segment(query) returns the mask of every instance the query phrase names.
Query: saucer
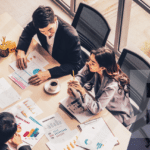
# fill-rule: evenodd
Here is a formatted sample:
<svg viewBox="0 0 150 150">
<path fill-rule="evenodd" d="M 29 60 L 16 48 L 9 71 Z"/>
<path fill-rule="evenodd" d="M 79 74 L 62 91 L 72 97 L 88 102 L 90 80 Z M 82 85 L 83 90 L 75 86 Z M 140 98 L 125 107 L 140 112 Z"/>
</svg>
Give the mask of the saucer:
<svg viewBox="0 0 150 150">
<path fill-rule="evenodd" d="M 60 90 L 60 85 L 58 83 L 58 88 L 57 86 L 56 90 L 51 90 L 49 89 L 50 85 L 51 80 L 50 82 L 49 80 L 49 82 L 45 83 L 44 89 L 47 93 L 51 94 L 55 94 L 59 92 Z"/>
</svg>

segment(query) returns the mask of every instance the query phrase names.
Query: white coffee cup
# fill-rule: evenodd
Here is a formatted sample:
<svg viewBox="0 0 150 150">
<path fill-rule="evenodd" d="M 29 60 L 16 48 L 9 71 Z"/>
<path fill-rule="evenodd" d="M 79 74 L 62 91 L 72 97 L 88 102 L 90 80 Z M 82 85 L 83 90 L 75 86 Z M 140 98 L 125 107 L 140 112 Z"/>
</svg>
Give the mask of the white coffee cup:
<svg viewBox="0 0 150 150">
<path fill-rule="evenodd" d="M 47 90 L 52 91 L 58 90 L 57 89 L 59 85 L 58 80 L 59 79 L 51 79 L 49 85 L 49 89 Z"/>
</svg>

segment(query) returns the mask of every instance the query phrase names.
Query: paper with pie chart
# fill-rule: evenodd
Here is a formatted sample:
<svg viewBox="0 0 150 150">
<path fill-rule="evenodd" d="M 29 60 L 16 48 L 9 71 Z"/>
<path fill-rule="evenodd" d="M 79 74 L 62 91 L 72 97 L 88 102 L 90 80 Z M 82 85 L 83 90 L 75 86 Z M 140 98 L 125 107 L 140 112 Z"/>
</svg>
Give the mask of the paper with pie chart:
<svg viewBox="0 0 150 150">
<path fill-rule="evenodd" d="M 35 50 L 31 52 L 30 52 L 27 58 L 27 66 L 31 64 L 28 64 L 33 61 L 35 62 L 33 63 L 35 63 L 39 66 L 41 67 L 39 68 L 42 68 L 49 64 L 49 62 L 40 54 Z M 15 71 L 19 70 L 21 70 L 17 68 L 16 65 L 16 61 L 13 62 L 9 64 L 11 68 Z"/>
<path fill-rule="evenodd" d="M 34 75 L 41 71 L 45 71 L 45 70 L 44 68 L 40 68 L 42 67 L 38 65 L 33 61 L 31 61 L 28 63 L 28 67 L 27 68 L 23 70 L 19 70 L 19 69 L 14 72 L 13 73 L 9 75 L 9 78 L 13 81 L 23 89 L 24 89 L 29 86 L 28 81 L 29 78 Z"/>
</svg>

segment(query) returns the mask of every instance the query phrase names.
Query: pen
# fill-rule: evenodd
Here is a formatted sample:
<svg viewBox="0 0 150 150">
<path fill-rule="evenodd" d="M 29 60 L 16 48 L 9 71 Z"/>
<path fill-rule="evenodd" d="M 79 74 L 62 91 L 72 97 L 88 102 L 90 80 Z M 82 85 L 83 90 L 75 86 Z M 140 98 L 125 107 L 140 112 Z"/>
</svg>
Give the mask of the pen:
<svg viewBox="0 0 150 150">
<path fill-rule="evenodd" d="M 70 91 L 71 91 L 73 96 L 76 97 L 72 89 L 70 87 Z M 73 104 L 74 100 L 73 102 L 70 103 Z"/>
<path fill-rule="evenodd" d="M 95 119 L 94 119 L 84 123 L 82 124 L 86 125 L 92 123 L 98 120 L 99 118 Z"/>
<path fill-rule="evenodd" d="M 77 102 L 78 102 L 78 99 L 76 99 L 72 102 L 71 103 L 72 105 Z"/>
<path fill-rule="evenodd" d="M 55 117 L 50 117 L 52 118 L 49 118 L 41 122 L 45 122 L 49 120 L 54 118 Z"/>
<path fill-rule="evenodd" d="M 82 127 L 80 126 L 85 125 L 87 125 L 97 121 L 102 117 L 98 118 L 88 121 L 77 126 L 78 127 L 80 131 L 82 131 Z"/>
<path fill-rule="evenodd" d="M 74 71 L 75 70 L 72 70 L 73 76 L 73 80 L 75 80 Z"/>
</svg>

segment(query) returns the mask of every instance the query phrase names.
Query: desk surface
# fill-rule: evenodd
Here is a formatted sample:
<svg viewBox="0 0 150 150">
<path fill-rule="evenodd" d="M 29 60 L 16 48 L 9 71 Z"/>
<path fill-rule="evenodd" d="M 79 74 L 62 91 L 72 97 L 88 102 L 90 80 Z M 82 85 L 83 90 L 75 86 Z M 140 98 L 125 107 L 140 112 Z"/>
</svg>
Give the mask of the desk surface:
<svg viewBox="0 0 150 150">
<path fill-rule="evenodd" d="M 20 101 L 28 97 L 29 97 L 34 100 L 35 103 L 43 110 L 42 114 L 36 117 L 38 120 L 53 114 L 56 112 L 58 112 L 64 120 L 71 130 L 76 129 L 78 124 L 79 124 L 75 119 L 71 119 L 59 108 L 59 104 L 58 104 L 61 99 L 67 96 L 67 81 L 68 81 L 73 78 L 70 75 L 59 78 L 59 81 L 61 85 L 61 90 L 58 94 L 54 95 L 49 95 L 45 93 L 43 88 L 45 83 L 42 84 L 38 86 L 32 86 L 32 85 L 23 90 L 21 88 L 8 78 L 9 74 L 13 73 L 13 69 L 9 66 L 10 63 L 16 60 L 16 57 L 14 53 L 10 53 L 8 57 L 4 58 L 0 58 L 0 78 L 3 77 L 7 80 L 10 85 L 18 92 L 21 97 Z M 92 117 L 92 119 L 100 117 L 104 117 L 103 118 L 116 137 L 118 137 L 118 139 L 120 143 L 117 147 L 116 145 L 113 150 L 126 150 L 127 148 L 131 133 L 120 123 L 118 121 L 112 114 L 105 109 L 97 115 Z M 5 14 L 0 15 L 0 38 L 1 40 L 2 36 L 6 36 L 6 41 L 8 40 L 12 40 L 16 42 L 17 44 L 20 35 L 23 29 L 22 28 L 8 13 L 3 13 Z M 58 62 L 53 59 L 35 40 L 32 40 L 32 41 L 29 48 L 31 50 L 29 51 L 36 50 L 46 59 L 50 63 L 44 68 L 46 69 L 51 68 L 57 65 L 59 65 Z M 33 150 L 48 150 L 47 146 L 44 144 L 49 141 L 47 139 L 44 135 L 41 140 L 34 146 Z M 4 110 L 0 108 L 0 112 Z"/>
</svg>

